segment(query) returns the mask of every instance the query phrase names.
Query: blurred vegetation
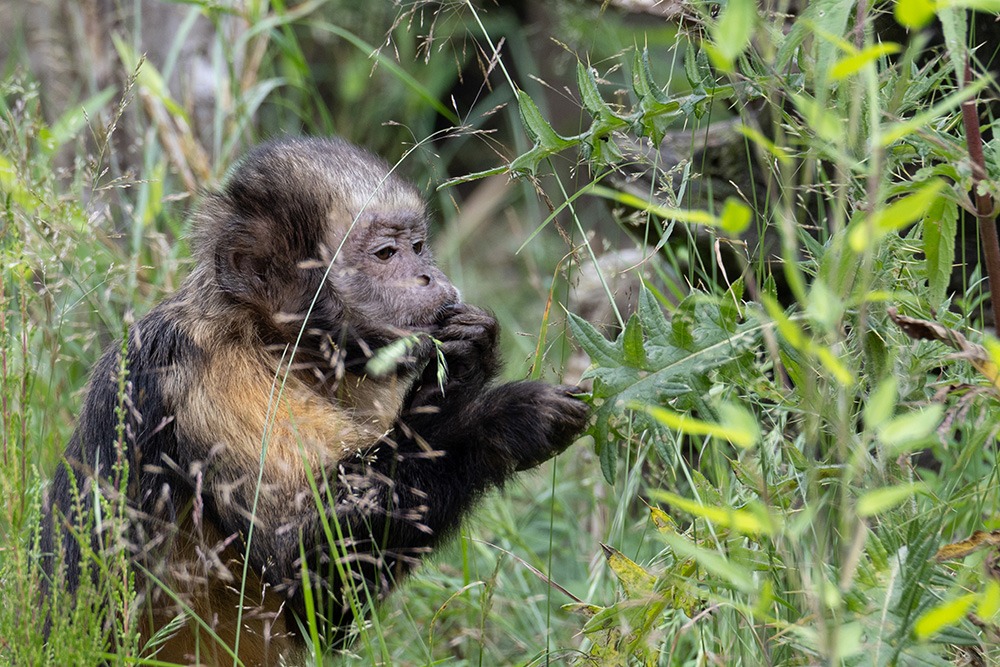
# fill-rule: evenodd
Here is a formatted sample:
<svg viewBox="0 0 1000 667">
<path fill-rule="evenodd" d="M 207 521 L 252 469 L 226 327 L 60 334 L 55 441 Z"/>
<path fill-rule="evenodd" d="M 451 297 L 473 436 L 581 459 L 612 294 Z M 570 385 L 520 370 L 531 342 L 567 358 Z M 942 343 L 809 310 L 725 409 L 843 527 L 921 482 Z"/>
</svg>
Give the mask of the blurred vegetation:
<svg viewBox="0 0 1000 667">
<path fill-rule="evenodd" d="M 29 555 L 45 486 L 69 437 L 90 367 L 132 322 L 177 285 L 188 267 L 186 213 L 247 146 L 272 135 L 337 134 L 384 154 L 425 190 L 436 213 L 436 256 L 470 301 L 494 309 L 505 328 L 506 375 L 580 378 L 591 386 L 595 419 L 587 437 L 551 464 L 487 500 L 455 541 L 401 588 L 347 652 L 325 657 L 333 664 L 712 664 L 1000 665 L 1000 485 L 997 451 L 1000 348 L 994 336 L 971 194 L 999 200 L 1000 150 L 991 130 L 998 89 L 991 70 L 1000 32 L 990 26 L 1000 5 L 990 0 L 880 3 L 600 3 L 269 1 L 7 2 L 0 9 L 11 38 L 0 47 L 0 372 L 0 660 L 12 664 L 142 664 L 154 647 L 137 647 L 126 565 L 93 558 L 101 574 L 72 614 L 63 613 L 44 647 L 37 569 Z M 986 144 L 983 174 L 970 156 L 960 104 L 976 99 Z M 101 601 L 122 612 L 115 655 L 101 626 Z M 72 607 L 56 594 L 53 609 Z"/>
</svg>

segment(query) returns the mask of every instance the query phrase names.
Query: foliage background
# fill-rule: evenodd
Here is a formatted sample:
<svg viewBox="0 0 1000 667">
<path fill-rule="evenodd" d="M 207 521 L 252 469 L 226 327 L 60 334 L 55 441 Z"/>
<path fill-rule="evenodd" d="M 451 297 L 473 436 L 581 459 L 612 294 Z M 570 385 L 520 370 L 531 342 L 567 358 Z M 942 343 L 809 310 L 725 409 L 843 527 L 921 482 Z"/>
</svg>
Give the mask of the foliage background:
<svg viewBox="0 0 1000 667">
<path fill-rule="evenodd" d="M 589 436 L 549 465 L 487 500 L 457 540 L 414 576 L 347 653 L 315 658 L 338 664 L 992 664 L 1000 662 L 1000 531 L 996 449 L 998 354 L 983 284 L 971 191 L 997 200 L 997 144 L 992 137 L 996 32 L 992 3 L 819 3 L 371 2 L 324 0 L 9 2 L 0 3 L 4 33 L 0 111 L 2 447 L 0 454 L 0 658 L 13 664 L 132 664 L 153 659 L 125 621 L 109 645 L 95 606 L 100 599 L 127 610 L 132 588 L 120 563 L 107 563 L 92 599 L 61 619 L 48 646 L 40 639 L 37 574 L 28 555 L 44 489 L 71 430 L 90 368 L 103 350 L 186 275 L 188 212 L 201 188 L 213 186 L 247 145 L 280 134 L 338 134 L 394 160 L 426 193 L 436 214 L 436 256 L 470 302 L 488 305 L 503 322 L 507 377 L 586 378 L 596 414 Z M 979 97 L 987 163 L 981 174 L 969 156 L 959 103 Z"/>
</svg>

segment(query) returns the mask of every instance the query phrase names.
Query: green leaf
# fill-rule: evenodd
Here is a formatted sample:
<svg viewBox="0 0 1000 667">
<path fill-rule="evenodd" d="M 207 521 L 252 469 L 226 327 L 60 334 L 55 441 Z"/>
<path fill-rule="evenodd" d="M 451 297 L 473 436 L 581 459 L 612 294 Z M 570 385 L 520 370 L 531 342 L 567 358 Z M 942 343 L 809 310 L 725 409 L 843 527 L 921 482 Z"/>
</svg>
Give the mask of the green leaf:
<svg viewBox="0 0 1000 667">
<path fill-rule="evenodd" d="M 523 91 L 518 91 L 518 102 L 520 115 L 524 126 L 529 136 L 539 147 L 552 152 L 556 152 L 571 146 L 572 142 L 560 136 L 543 117 L 537 106 L 527 93 Z"/>
<path fill-rule="evenodd" d="M 942 196 L 937 198 L 928 208 L 922 222 L 925 273 L 930 291 L 931 305 L 941 308 L 946 298 L 951 278 L 952 268 L 955 258 L 955 244 L 958 226 L 958 207 L 956 202 L 950 198 Z"/>
<path fill-rule="evenodd" d="M 659 103 L 663 105 L 668 105 L 672 102 L 664 95 L 653 79 L 648 50 L 644 48 L 641 52 L 637 50 L 633 57 L 633 86 L 638 97 Z"/>
<path fill-rule="evenodd" d="M 986 584 L 985 590 L 982 591 L 980 598 L 977 604 L 977 613 L 980 617 L 988 622 L 995 622 L 1000 620 L 1000 582 L 992 577 Z"/>
<path fill-rule="evenodd" d="M 568 322 L 573 336 L 586 354 L 590 357 L 592 362 L 605 366 L 615 366 L 624 363 L 624 354 L 616 349 L 615 345 L 610 342 L 589 322 L 573 313 L 568 313 Z"/>
<path fill-rule="evenodd" d="M 52 152 L 74 138 L 87 123 L 88 118 L 93 118 L 112 98 L 117 90 L 113 87 L 108 87 L 79 104 L 73 105 L 51 126 L 46 134 L 44 143 L 47 151 Z"/>
<path fill-rule="evenodd" d="M 897 452 L 908 451 L 918 446 L 923 445 L 934 432 L 940 423 L 944 413 L 944 406 L 940 404 L 932 404 L 921 410 L 899 416 L 882 425 L 878 429 L 878 438 L 886 445 L 892 448 Z"/>
<path fill-rule="evenodd" d="M 595 118 L 605 118 L 614 114 L 601 96 L 597 83 L 594 70 L 578 60 L 577 65 L 577 81 L 584 108 Z"/>
<path fill-rule="evenodd" d="M 678 559 L 692 558 L 709 574 L 718 578 L 732 587 L 745 593 L 750 593 L 756 590 L 756 586 L 750 572 L 744 568 L 733 563 L 720 553 L 702 548 L 677 534 L 662 534 L 662 538 L 674 552 Z"/>
<path fill-rule="evenodd" d="M 696 292 L 678 304 L 669 323 L 662 315 L 659 304 L 644 285 L 639 298 L 640 311 L 614 343 L 607 341 L 593 326 L 573 314 L 569 315 L 569 325 L 575 339 L 590 356 L 592 364 L 585 376 L 594 380 L 592 422 L 587 432 L 593 436 L 606 478 L 612 482 L 620 448 L 615 439 L 629 437 L 638 430 L 662 426 L 653 416 L 645 411 L 645 406 L 658 408 L 679 397 L 690 397 L 690 404 L 697 404 L 710 385 L 707 378 L 759 348 L 760 323 L 736 321 L 724 315 L 719 298 L 711 298 Z M 723 424 L 733 430 L 729 435 L 739 442 L 753 442 L 753 435 L 747 436 L 739 427 L 740 420 L 735 418 L 736 425 Z M 630 407 L 639 407 L 641 411 L 631 412 Z"/>
<path fill-rule="evenodd" d="M 726 71 L 732 71 L 735 61 L 749 45 L 757 20 L 757 10 L 756 3 L 752 0 L 729 0 L 725 6 L 717 22 L 709 29 L 712 40 L 711 48 L 707 51 L 716 66 Z"/>
<path fill-rule="evenodd" d="M 20 206 L 29 211 L 35 210 L 41 203 L 37 196 L 32 193 L 30 189 L 26 187 L 14 163 L 4 156 L 0 154 L 0 194 L 7 194 L 11 196 L 12 200 Z"/>
<path fill-rule="evenodd" d="M 627 365 L 637 368 L 644 368 L 646 363 L 646 356 L 643 344 L 643 330 L 638 315 L 633 313 L 629 319 L 625 329 L 622 334 L 622 347 L 624 354 L 624 360 Z"/>
<path fill-rule="evenodd" d="M 652 339 L 661 339 L 670 335 L 670 326 L 663 311 L 661 304 L 653 293 L 644 282 L 639 295 L 638 314 L 643 327 Z"/>
<path fill-rule="evenodd" d="M 635 130 L 641 135 L 649 137 L 654 144 L 659 144 L 674 118 L 682 113 L 682 105 L 676 100 L 671 100 L 666 97 L 659 86 L 654 82 L 650 66 L 648 50 L 644 49 L 640 52 L 636 51 L 633 58 L 633 88 L 638 99 L 638 105 L 641 116 L 635 126 Z"/>
<path fill-rule="evenodd" d="M 791 93 L 792 100 L 808 126 L 813 129 L 818 137 L 834 146 L 842 144 L 845 139 L 843 129 L 847 122 L 827 106 L 819 103 L 815 98 L 802 94 Z"/>
<path fill-rule="evenodd" d="M 926 485 L 919 483 L 908 483 L 880 488 L 862 494 L 857 501 L 856 508 L 857 514 L 862 517 L 870 517 L 888 510 L 900 504 L 918 493 L 925 490 Z"/>
<path fill-rule="evenodd" d="M 395 371 L 399 364 L 422 339 L 430 336 L 422 333 L 415 333 L 391 342 L 378 350 L 366 363 L 365 372 L 375 378 Z M 439 361 L 443 364 L 445 358 L 438 352 Z"/>
<path fill-rule="evenodd" d="M 899 140 L 904 138 L 921 128 L 934 122 L 953 109 L 957 109 L 964 101 L 972 99 L 990 83 L 991 79 L 987 77 L 982 77 L 959 89 L 925 111 L 918 113 L 908 120 L 891 123 L 883 130 L 880 143 L 882 147 L 887 147 Z"/>
<path fill-rule="evenodd" d="M 889 376 L 882 380 L 878 386 L 870 395 L 864 405 L 864 417 L 865 425 L 869 428 L 877 428 L 889 421 L 895 410 L 898 398 L 898 382 L 894 376 Z"/>
</svg>

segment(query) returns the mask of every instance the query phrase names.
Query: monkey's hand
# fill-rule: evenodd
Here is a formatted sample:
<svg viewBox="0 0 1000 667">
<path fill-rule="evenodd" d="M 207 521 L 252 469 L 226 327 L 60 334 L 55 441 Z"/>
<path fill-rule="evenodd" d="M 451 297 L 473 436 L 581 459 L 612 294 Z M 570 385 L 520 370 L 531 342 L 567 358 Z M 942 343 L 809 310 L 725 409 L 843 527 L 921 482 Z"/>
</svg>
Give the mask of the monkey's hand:
<svg viewBox="0 0 1000 667">
<path fill-rule="evenodd" d="M 544 462 L 566 449 L 586 426 L 589 410 L 588 405 L 574 395 L 583 393 L 579 387 L 564 385 L 556 386 L 538 382 L 518 382 L 497 387 L 491 391 L 488 400 L 492 402 L 487 420 L 483 425 L 486 430 L 485 439 L 493 445 L 494 451 L 516 471 L 526 470 Z"/>
<path fill-rule="evenodd" d="M 462 385 L 467 386 L 481 387 L 496 375 L 500 366 L 497 350 L 499 325 L 495 317 L 487 311 L 472 305 L 461 303 L 449 307 L 448 311 L 432 334 L 440 343 L 440 350 L 443 355 L 447 368 L 447 387 Z"/>
<path fill-rule="evenodd" d="M 442 378 L 440 364 L 437 358 L 432 357 L 414 386 L 407 404 L 412 417 L 422 412 L 425 407 L 442 408 L 446 402 L 454 407 L 465 405 L 480 394 L 487 383 L 497 374 L 500 365 L 497 350 L 499 326 L 495 318 L 485 310 L 466 304 L 456 304 L 449 307 L 435 327 L 429 333 L 439 342 L 439 352 L 445 363 L 445 372 Z"/>
</svg>

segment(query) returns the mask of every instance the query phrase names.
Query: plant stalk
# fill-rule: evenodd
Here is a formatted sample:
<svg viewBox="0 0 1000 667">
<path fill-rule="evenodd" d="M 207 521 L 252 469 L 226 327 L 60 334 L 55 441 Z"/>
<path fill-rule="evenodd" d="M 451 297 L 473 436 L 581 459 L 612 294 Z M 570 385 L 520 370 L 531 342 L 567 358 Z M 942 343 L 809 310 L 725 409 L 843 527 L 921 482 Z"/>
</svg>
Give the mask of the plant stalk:
<svg viewBox="0 0 1000 667">
<path fill-rule="evenodd" d="M 980 189 L 980 184 L 987 174 L 985 164 L 978 112 L 977 97 L 962 103 L 962 114 L 973 175 L 973 192 L 980 235 L 986 266 L 992 306 L 994 331 L 1000 324 L 1000 242 L 994 217 L 994 205 L 991 197 Z M 967 54 L 965 62 L 964 85 L 969 85 L 971 78 L 971 65 Z"/>
</svg>

